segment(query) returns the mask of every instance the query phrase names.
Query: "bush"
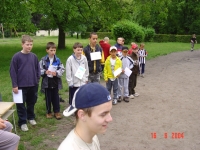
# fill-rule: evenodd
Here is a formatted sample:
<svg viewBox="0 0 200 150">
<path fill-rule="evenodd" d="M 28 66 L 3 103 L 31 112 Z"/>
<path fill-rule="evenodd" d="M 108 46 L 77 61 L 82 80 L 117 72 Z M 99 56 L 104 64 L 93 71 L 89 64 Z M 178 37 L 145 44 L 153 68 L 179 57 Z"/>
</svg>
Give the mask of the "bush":
<svg viewBox="0 0 200 150">
<path fill-rule="evenodd" d="M 140 26 L 136 24 L 135 26 L 136 30 L 134 41 L 139 42 L 143 42 L 145 37 L 145 33 L 144 32 L 143 27 Z"/>
<path fill-rule="evenodd" d="M 155 30 L 152 28 L 143 28 L 143 29 L 145 33 L 145 37 L 144 41 L 146 42 L 150 42 L 154 40 L 153 39 L 155 35 Z"/>
<path fill-rule="evenodd" d="M 190 43 L 190 38 L 191 40 L 192 35 L 180 35 L 166 34 L 156 34 L 153 39 L 154 42 L 177 42 Z M 196 38 L 199 39 L 200 37 L 200 36 L 197 35 Z"/>
<path fill-rule="evenodd" d="M 119 37 L 123 37 L 125 40 L 125 44 L 127 44 L 131 42 L 135 37 L 136 32 L 137 28 L 136 30 L 136 26 L 133 22 L 126 20 L 122 21 L 120 21 L 116 24 L 114 25 L 112 29 L 112 33 L 113 35 L 115 40 Z"/>
<path fill-rule="evenodd" d="M 105 37 L 110 37 L 108 38 L 113 39 L 112 33 L 110 32 L 96 32 L 98 36 L 99 39 L 103 39 Z M 81 38 L 84 39 L 86 39 L 90 37 L 90 33 L 92 32 L 82 32 L 81 34 Z"/>
</svg>

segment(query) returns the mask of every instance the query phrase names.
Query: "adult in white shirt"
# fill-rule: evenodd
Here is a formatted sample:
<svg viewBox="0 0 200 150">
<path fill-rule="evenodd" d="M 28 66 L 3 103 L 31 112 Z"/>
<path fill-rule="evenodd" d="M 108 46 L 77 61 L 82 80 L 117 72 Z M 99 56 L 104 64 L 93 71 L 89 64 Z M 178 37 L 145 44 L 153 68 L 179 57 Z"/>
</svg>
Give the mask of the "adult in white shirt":
<svg viewBox="0 0 200 150">
<path fill-rule="evenodd" d="M 90 83 L 82 86 L 76 91 L 73 98 L 72 103 L 63 113 L 64 116 L 69 116 L 75 113 L 76 119 L 76 125 L 75 127 L 68 135 L 60 145 L 58 149 L 59 150 L 100 150 L 100 144 L 97 136 L 95 135 L 101 133 L 105 133 L 106 130 L 108 126 L 108 123 L 112 121 L 112 118 L 110 112 L 112 108 L 112 103 L 110 95 L 106 88 L 101 85 L 97 83 Z"/>
</svg>

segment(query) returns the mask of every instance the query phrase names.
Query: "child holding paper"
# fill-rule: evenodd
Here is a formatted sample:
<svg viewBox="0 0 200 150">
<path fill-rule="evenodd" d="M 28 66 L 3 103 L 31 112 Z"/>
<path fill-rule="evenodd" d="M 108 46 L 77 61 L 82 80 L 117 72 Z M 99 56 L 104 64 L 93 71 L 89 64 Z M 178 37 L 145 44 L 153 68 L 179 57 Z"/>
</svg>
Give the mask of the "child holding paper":
<svg viewBox="0 0 200 150">
<path fill-rule="evenodd" d="M 121 71 L 120 71 L 122 67 L 122 63 L 120 59 L 116 56 L 117 54 L 117 48 L 115 46 L 111 46 L 113 47 L 110 47 L 110 56 L 107 57 L 104 68 L 104 79 L 106 83 L 106 87 L 111 94 L 111 90 L 113 87 L 113 105 L 116 105 L 117 103 L 117 97 L 118 85 L 118 81 L 117 77 L 120 75 Z"/>
<path fill-rule="evenodd" d="M 56 119 L 61 119 L 60 109 L 59 98 L 58 90 L 62 88 L 61 77 L 63 74 L 65 69 L 59 58 L 55 55 L 56 53 L 56 47 L 55 43 L 51 42 L 48 42 L 46 46 L 46 50 L 48 54 L 42 58 L 40 62 L 41 76 L 43 77 L 42 82 L 42 88 L 46 89 L 45 90 L 46 109 L 46 118 L 50 119 L 50 118 L 54 117 L 52 115 L 51 108 L 51 104 L 53 105 L 53 109 L 54 115 Z"/>
<path fill-rule="evenodd" d="M 130 56 L 134 62 L 134 66 L 131 70 L 132 72 L 130 76 L 129 77 L 129 98 L 130 98 L 134 99 L 132 98 L 137 97 L 139 96 L 139 94 L 135 92 L 135 88 L 137 83 L 137 75 L 139 71 L 139 67 L 140 63 L 139 65 L 138 52 L 138 45 L 136 45 L 135 48 L 132 49 L 132 54 L 131 52 Z"/>
<path fill-rule="evenodd" d="M 81 86 L 87 83 L 88 81 L 89 72 L 87 58 L 82 54 L 83 50 L 83 46 L 82 44 L 77 42 L 73 45 L 73 49 L 74 53 L 67 59 L 66 64 L 66 79 L 68 83 L 69 89 L 69 103 L 71 106 L 72 102 L 73 96 L 76 90 Z"/>
<path fill-rule="evenodd" d="M 119 96 L 118 98 L 118 102 L 121 102 L 121 96 L 123 95 L 123 99 L 125 102 L 129 102 L 129 88 L 128 90 L 129 80 L 130 72 L 133 72 L 129 69 L 132 69 L 134 65 L 133 66 L 134 62 L 128 55 L 127 57 L 128 47 L 122 47 L 122 57 L 120 58 L 122 62 L 122 73 L 120 75 L 118 80 L 119 80 L 118 96 Z M 123 89 L 123 93 L 122 92 Z"/>
<path fill-rule="evenodd" d="M 104 65 L 104 54 L 101 47 L 97 44 L 98 37 L 97 33 L 94 32 L 90 33 L 89 42 L 89 44 L 83 49 L 83 53 L 86 57 L 87 58 L 89 71 L 88 82 L 92 82 L 90 83 L 96 82 L 100 83 L 100 75 L 102 71 L 102 65 Z"/>
</svg>

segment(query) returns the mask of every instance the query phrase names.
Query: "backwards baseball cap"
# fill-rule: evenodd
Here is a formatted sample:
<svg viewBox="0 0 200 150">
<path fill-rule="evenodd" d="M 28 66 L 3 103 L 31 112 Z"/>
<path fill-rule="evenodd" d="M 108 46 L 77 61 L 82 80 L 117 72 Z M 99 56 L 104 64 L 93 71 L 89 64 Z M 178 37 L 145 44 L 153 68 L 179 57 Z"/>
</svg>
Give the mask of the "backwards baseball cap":
<svg viewBox="0 0 200 150">
<path fill-rule="evenodd" d="M 132 49 L 138 48 L 138 45 L 136 44 L 134 44 L 130 47 L 132 47 Z"/>
<path fill-rule="evenodd" d="M 115 46 L 111 46 L 109 51 L 116 50 L 117 52 L 117 48 Z"/>
<path fill-rule="evenodd" d="M 125 50 L 129 51 L 128 50 L 128 47 L 124 46 L 123 48 L 122 46 L 122 51 Z"/>
<path fill-rule="evenodd" d="M 78 89 L 76 91 L 72 100 L 72 104 L 66 109 L 63 111 L 63 115 L 67 117 L 73 114 L 76 110 L 81 109 L 93 107 L 107 102 L 111 100 L 111 98 L 110 94 L 106 88 L 98 83 L 89 83 L 82 86 Z"/>
</svg>

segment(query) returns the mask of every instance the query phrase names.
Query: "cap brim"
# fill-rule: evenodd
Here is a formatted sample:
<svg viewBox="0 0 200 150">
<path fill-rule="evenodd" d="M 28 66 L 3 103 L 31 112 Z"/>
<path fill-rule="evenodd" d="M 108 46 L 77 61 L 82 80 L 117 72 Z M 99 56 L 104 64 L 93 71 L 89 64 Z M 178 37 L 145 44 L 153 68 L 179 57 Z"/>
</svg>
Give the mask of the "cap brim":
<svg viewBox="0 0 200 150">
<path fill-rule="evenodd" d="M 74 106 L 69 106 L 68 108 L 63 111 L 63 115 L 67 117 L 73 114 L 77 109 L 77 108 L 72 107 Z"/>
</svg>

